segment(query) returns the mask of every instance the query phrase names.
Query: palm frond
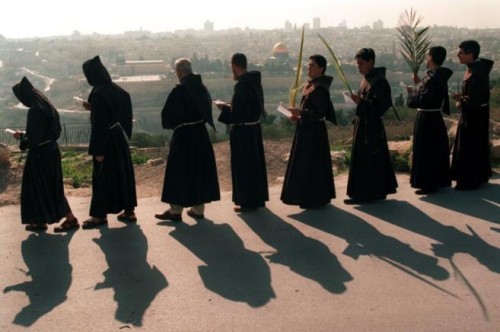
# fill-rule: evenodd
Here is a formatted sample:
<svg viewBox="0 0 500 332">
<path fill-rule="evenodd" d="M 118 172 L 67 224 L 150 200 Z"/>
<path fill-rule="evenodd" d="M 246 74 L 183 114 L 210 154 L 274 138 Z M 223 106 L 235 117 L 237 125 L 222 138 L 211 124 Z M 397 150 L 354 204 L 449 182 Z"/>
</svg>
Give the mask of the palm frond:
<svg viewBox="0 0 500 332">
<path fill-rule="evenodd" d="M 318 35 L 318 36 L 324 44 L 328 50 L 332 58 L 333 62 L 334 65 L 338 75 L 346 88 L 349 90 L 350 94 L 352 94 L 352 90 L 349 85 L 348 81 L 332 48 L 329 45 L 325 39 L 319 34 Z"/>
<path fill-rule="evenodd" d="M 302 33 L 300 46 L 297 65 L 295 81 L 294 80 L 294 85 L 290 88 L 289 95 L 289 106 L 291 107 L 295 107 L 296 103 L 296 99 L 298 92 L 303 86 L 304 85 L 299 85 L 301 81 L 302 69 L 302 60 L 303 52 L 304 36 L 305 26 L 303 26 L 302 29 Z"/>
<path fill-rule="evenodd" d="M 424 61 L 430 44 L 430 38 L 428 34 L 429 33 L 430 25 L 422 28 L 419 26 L 422 21 L 422 17 L 417 17 L 416 11 L 411 8 L 410 11 L 405 10 L 404 12 L 400 14 L 398 21 L 398 25 L 396 28 L 399 34 L 400 45 L 402 49 L 400 52 L 406 62 L 414 74 L 418 74 L 421 65 Z"/>
</svg>

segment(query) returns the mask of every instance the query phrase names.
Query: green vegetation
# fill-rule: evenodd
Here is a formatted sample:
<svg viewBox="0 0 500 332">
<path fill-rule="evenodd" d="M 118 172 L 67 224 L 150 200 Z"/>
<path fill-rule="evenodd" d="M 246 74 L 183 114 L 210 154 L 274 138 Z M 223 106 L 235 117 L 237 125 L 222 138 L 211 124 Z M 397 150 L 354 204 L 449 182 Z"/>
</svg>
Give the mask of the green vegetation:
<svg viewBox="0 0 500 332">
<path fill-rule="evenodd" d="M 400 52 L 406 62 L 414 75 L 418 75 L 421 65 L 425 59 L 427 51 L 431 43 L 429 33 L 430 25 L 419 29 L 419 25 L 422 21 L 422 17 L 417 17 L 415 12 L 412 7 L 409 13 L 406 9 L 399 17 L 398 24 L 396 28 L 399 34 L 400 45 L 402 49 Z"/>
<path fill-rule="evenodd" d="M 140 154 L 135 151 L 134 150 L 131 154 L 131 157 L 133 165 L 141 165 L 146 163 L 149 159 L 149 157 L 145 155 Z"/>
<path fill-rule="evenodd" d="M 63 178 L 71 178 L 73 187 L 77 188 L 81 187 L 82 183 L 90 180 L 92 176 L 92 161 L 91 157 L 86 154 L 82 153 L 73 150 L 69 150 L 62 153 L 62 160 Z"/>
<path fill-rule="evenodd" d="M 165 135 L 152 135 L 145 132 L 140 132 L 138 133 L 133 133 L 130 141 L 130 145 L 136 147 L 140 148 L 147 147 L 164 147 L 169 140 L 169 138 Z"/>
<path fill-rule="evenodd" d="M 410 172 L 410 167 L 409 158 L 410 152 L 408 151 L 407 153 L 403 154 L 399 154 L 397 153 L 391 154 L 391 159 L 393 167 L 395 172 L 406 172 L 406 173 Z"/>
</svg>

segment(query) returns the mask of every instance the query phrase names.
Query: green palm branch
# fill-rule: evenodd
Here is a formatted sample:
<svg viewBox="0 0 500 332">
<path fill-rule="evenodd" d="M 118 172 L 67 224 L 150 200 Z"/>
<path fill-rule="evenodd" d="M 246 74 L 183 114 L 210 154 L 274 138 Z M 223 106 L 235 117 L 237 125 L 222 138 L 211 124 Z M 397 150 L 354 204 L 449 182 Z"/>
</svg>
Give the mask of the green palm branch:
<svg viewBox="0 0 500 332">
<path fill-rule="evenodd" d="M 325 39 L 319 34 L 318 35 L 318 36 L 322 41 L 327 48 L 333 60 L 333 63 L 335 67 L 337 74 L 340 78 L 344 85 L 348 90 L 350 94 L 353 94 L 352 89 L 351 89 L 347 79 L 333 50 L 329 45 Z"/>
<path fill-rule="evenodd" d="M 422 17 L 417 17 L 416 12 L 412 7 L 409 12 L 406 10 L 399 15 L 397 30 L 399 33 L 399 39 L 402 49 L 400 52 L 406 62 L 414 74 L 417 75 L 421 65 L 424 61 L 430 44 L 430 38 L 428 34 L 430 26 L 420 28 L 419 25 L 422 21 Z"/>
<path fill-rule="evenodd" d="M 297 65 L 296 75 L 295 79 L 294 84 L 290 89 L 289 94 L 289 106 L 291 107 L 295 107 L 296 103 L 296 99 L 298 92 L 302 87 L 302 85 L 299 86 L 300 82 L 301 82 L 302 68 L 302 60 L 303 52 L 304 36 L 305 26 L 303 26 L 302 29 L 302 33 L 300 46 Z"/>
</svg>

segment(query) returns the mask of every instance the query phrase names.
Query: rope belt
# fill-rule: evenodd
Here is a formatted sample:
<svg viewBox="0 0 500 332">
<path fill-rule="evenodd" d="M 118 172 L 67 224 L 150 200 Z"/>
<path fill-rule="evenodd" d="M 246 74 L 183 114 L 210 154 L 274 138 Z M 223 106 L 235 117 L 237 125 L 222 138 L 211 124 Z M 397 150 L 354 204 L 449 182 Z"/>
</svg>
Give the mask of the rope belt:
<svg viewBox="0 0 500 332">
<path fill-rule="evenodd" d="M 119 125 L 119 122 L 117 122 L 110 127 L 108 128 L 111 129 L 112 129 Z"/>
<path fill-rule="evenodd" d="M 260 123 L 260 121 L 255 121 L 257 122 L 247 122 L 235 124 L 232 124 L 230 125 L 231 127 L 236 126 L 249 126 L 256 125 Z"/>
<path fill-rule="evenodd" d="M 48 141 L 45 141 L 41 143 L 40 143 L 36 146 L 39 147 L 52 142 L 51 140 L 46 140 Z"/>
<path fill-rule="evenodd" d="M 174 127 L 173 131 L 175 131 L 180 128 L 185 126 L 189 126 L 199 124 L 204 122 L 204 120 L 198 120 L 200 121 L 185 123 L 183 123 L 175 127 Z"/>
<path fill-rule="evenodd" d="M 480 107 L 485 107 L 489 105 L 490 104 L 487 103 L 480 105 Z"/>
<path fill-rule="evenodd" d="M 420 112 L 439 112 L 442 110 L 440 109 L 425 109 L 417 108 L 417 111 Z"/>
</svg>

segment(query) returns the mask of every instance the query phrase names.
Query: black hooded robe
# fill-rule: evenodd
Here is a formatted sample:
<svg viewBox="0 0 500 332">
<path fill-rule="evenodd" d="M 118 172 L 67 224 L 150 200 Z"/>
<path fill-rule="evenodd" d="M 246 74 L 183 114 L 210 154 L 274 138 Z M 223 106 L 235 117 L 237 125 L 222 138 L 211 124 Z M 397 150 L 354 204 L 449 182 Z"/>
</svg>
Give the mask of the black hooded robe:
<svg viewBox="0 0 500 332">
<path fill-rule="evenodd" d="M 30 108 L 27 115 L 26 130 L 20 142 L 21 149 L 29 149 L 24 167 L 21 189 L 21 216 L 22 224 L 42 224 L 59 222 L 69 211 L 69 206 L 65 197 L 64 190 L 60 151 L 57 142 L 61 132 L 58 112 L 47 99 L 44 95 L 33 87 L 27 78 L 23 77 L 20 83 L 16 84 L 13 88 L 14 93 L 21 103 Z"/>
<path fill-rule="evenodd" d="M 234 92 L 231 103 L 231 107 L 223 107 L 218 120 L 230 126 L 231 173 L 233 190 L 232 199 L 235 204 L 244 207 L 263 207 L 269 199 L 266 165 L 261 128 L 259 121 L 264 112 L 264 99 L 260 72 L 252 71 L 240 76 L 234 88 Z"/>
<path fill-rule="evenodd" d="M 381 117 L 392 105 L 391 88 L 385 77 L 385 68 L 381 67 L 372 70 L 369 74 L 365 75 L 358 92 L 362 99 L 356 108 L 356 115 L 354 121 L 353 143 L 352 147 L 347 189 L 347 195 L 353 199 L 360 200 L 385 199 L 387 194 L 396 193 L 397 181 L 391 162 L 384 125 Z"/>
<path fill-rule="evenodd" d="M 328 120 L 336 124 L 334 107 L 331 101 L 329 90 L 333 78 L 325 75 L 312 80 L 304 89 L 300 105 L 301 117 L 297 122 L 296 128 L 285 176 L 281 196 L 283 203 L 290 205 L 298 205 L 303 208 L 310 208 L 319 207 L 330 203 L 331 199 L 336 197 L 330 150 L 327 128 L 324 120 Z"/>
<path fill-rule="evenodd" d="M 490 156 L 489 137 L 489 122 L 490 112 L 489 101 L 490 97 L 489 74 L 493 65 L 493 61 L 485 59 L 480 59 L 469 65 L 471 72 L 471 76 L 462 82 L 462 99 L 460 108 L 461 114 L 458 125 L 453 148 L 451 170 L 452 168 L 452 179 L 457 181 L 457 188 L 470 189 L 474 189 L 482 184 L 487 183 L 492 175 Z"/>
<path fill-rule="evenodd" d="M 94 157 L 92 187 L 92 198 L 90 208 L 90 216 L 98 218 L 105 218 L 108 213 L 118 213 L 123 210 L 133 210 L 137 205 L 134 170 L 129 149 L 128 138 L 132 129 L 132 107 L 129 94 L 116 84 L 112 83 L 111 78 L 98 56 L 83 63 L 83 71 L 89 83 L 93 88 L 88 98 L 90 105 L 91 134 L 89 146 L 89 154 L 94 156 L 104 156 L 104 161 L 98 162 Z"/>
<path fill-rule="evenodd" d="M 220 200 L 220 193 L 214 151 L 205 125 L 206 121 L 213 127 L 211 99 L 209 92 L 203 84 L 200 75 L 190 74 L 182 79 L 180 83 L 173 88 L 166 101 L 161 113 L 162 125 L 163 129 L 173 129 L 165 173 L 162 196 L 162 202 L 187 207 Z"/>
<path fill-rule="evenodd" d="M 418 109 L 415 121 L 413 138 L 412 159 L 410 182 L 412 188 L 432 189 L 451 186 L 450 153 L 449 143 L 447 131 L 441 111 L 449 115 L 449 105 L 448 86 L 447 82 L 453 73 L 450 69 L 441 67 L 428 71 L 414 94 L 409 95 L 408 107 Z"/>
</svg>

